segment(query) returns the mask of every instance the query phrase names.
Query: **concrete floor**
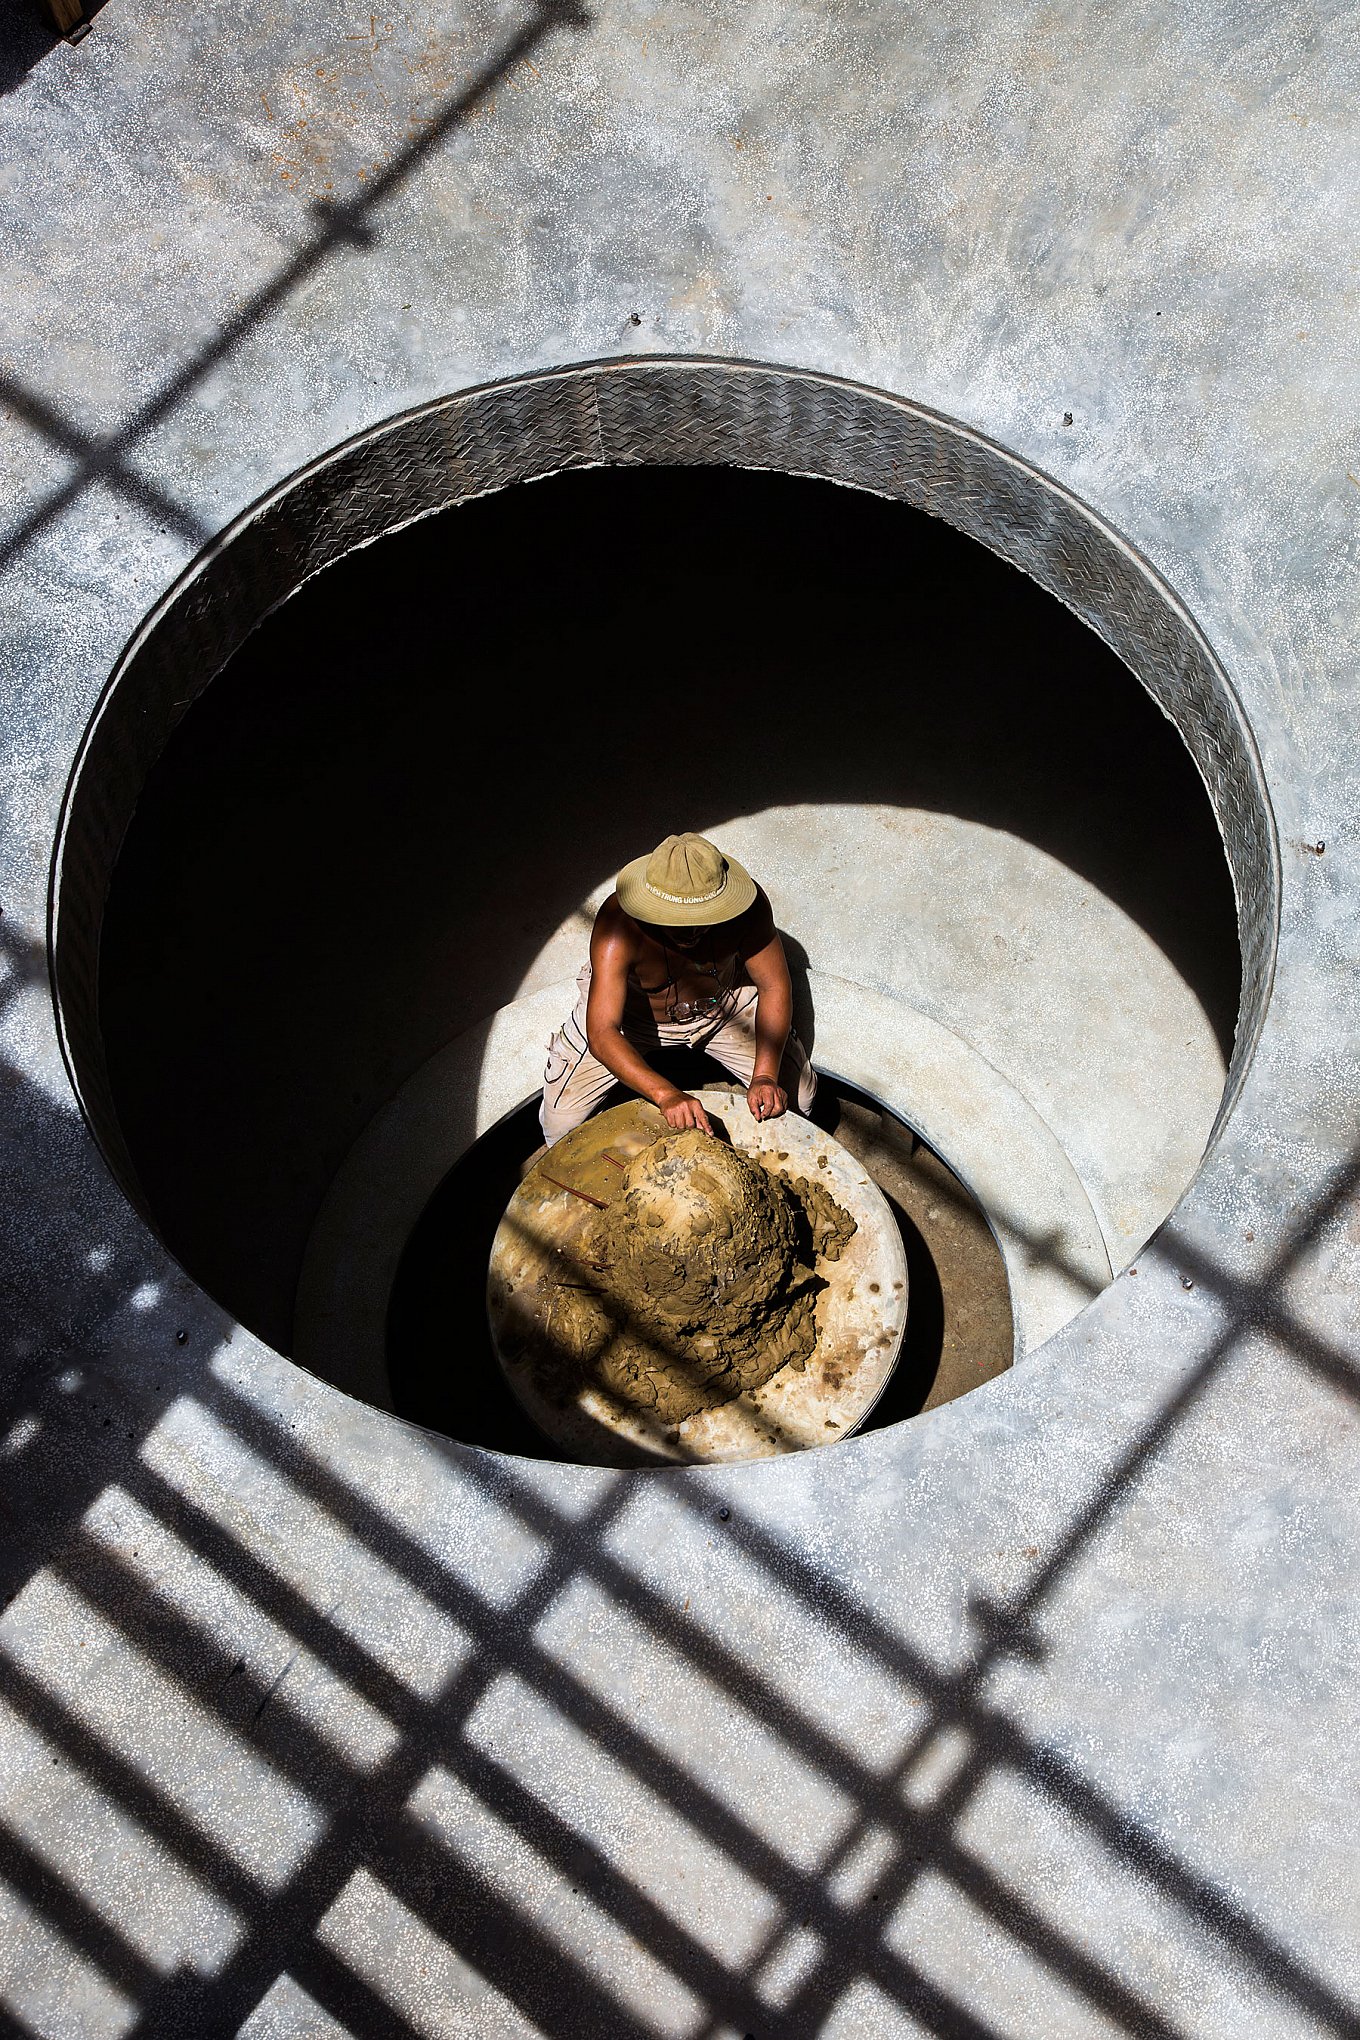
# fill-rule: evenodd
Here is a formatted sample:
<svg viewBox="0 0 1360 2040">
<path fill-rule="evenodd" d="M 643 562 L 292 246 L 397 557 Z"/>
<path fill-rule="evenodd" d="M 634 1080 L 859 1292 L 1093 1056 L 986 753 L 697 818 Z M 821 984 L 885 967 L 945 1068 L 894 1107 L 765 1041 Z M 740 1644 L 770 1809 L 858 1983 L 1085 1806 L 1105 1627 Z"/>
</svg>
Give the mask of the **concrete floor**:
<svg viewBox="0 0 1360 2040">
<path fill-rule="evenodd" d="M 320 21 L 219 3 L 187 20 L 160 0 L 111 0 L 78 50 L 14 43 L 0 67 L 5 681 L 0 1020 L 5 1104 L 0 1732 L 0 2009 L 15 2035 L 826 2035 L 1344 2035 L 1360 2031 L 1357 1871 L 1357 1134 L 1354 297 L 1345 264 L 1360 223 L 1353 10 L 1147 4 L 1101 15 L 1035 6 L 614 5 L 578 22 L 481 4 Z M 1208 1162 L 1137 1262 L 1041 1353 L 929 1416 L 775 1467 L 630 1479 L 454 1447 L 353 1402 L 271 1351 L 185 1277 L 114 1186 L 75 1110 L 51 1015 L 44 941 L 49 866 L 70 766 L 120 648 L 189 560 L 237 513 L 354 432 L 473 384 L 577 362 L 675 355 L 777 363 L 889 392 L 906 447 L 945 442 L 964 484 L 995 456 L 990 541 L 1078 582 L 1093 557 L 1127 571 L 1102 613 L 1116 635 L 1145 564 L 1219 655 L 1251 739 L 1229 756 L 1185 638 L 1158 638 L 1147 673 L 1211 766 L 1235 857 L 1256 827 L 1254 744 L 1279 839 L 1242 903 L 1260 1024 Z M 515 988 L 607 855 L 506 961 Z M 273 559 L 305 557 L 307 522 L 268 526 Z M 816 792 L 711 807 L 713 821 L 818 799 Z M 449 419 L 445 456 L 475 475 L 478 449 Z M 985 520 L 931 471 L 937 510 Z"/>
</svg>

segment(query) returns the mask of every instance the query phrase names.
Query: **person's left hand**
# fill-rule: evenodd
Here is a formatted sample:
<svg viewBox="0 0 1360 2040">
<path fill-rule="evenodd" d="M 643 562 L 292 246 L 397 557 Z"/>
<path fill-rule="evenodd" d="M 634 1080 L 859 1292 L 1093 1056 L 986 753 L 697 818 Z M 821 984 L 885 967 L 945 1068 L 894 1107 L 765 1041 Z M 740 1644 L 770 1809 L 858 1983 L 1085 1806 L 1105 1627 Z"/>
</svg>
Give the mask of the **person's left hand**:
<svg viewBox="0 0 1360 2040">
<path fill-rule="evenodd" d="M 775 1080 L 767 1078 L 755 1078 L 749 1085 L 747 1094 L 749 1110 L 754 1118 L 761 1122 L 784 1115 L 787 1109 L 787 1097 L 785 1091 Z"/>
</svg>

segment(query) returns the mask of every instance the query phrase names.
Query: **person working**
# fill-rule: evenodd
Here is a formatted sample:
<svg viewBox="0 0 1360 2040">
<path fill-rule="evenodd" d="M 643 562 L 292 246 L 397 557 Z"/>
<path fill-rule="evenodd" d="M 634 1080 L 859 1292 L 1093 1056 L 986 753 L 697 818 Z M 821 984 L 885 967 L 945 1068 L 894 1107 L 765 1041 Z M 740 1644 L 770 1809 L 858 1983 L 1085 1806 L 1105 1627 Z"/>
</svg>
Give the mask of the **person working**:
<svg viewBox="0 0 1360 2040">
<path fill-rule="evenodd" d="M 572 1016 L 549 1042 L 540 1119 L 549 1146 L 583 1121 L 618 1081 L 656 1105 L 672 1128 L 712 1129 L 701 1102 L 658 1076 L 646 1058 L 659 1047 L 683 1046 L 708 1052 L 745 1085 L 750 1111 L 760 1121 L 784 1114 L 791 1092 L 805 1115 L 816 1093 L 816 1078 L 805 1050 L 791 1029 L 792 997 L 788 967 L 768 898 L 743 867 L 697 833 L 670 835 L 651 853 L 626 865 L 595 919 L 588 962 L 578 977 L 580 996 Z"/>
</svg>

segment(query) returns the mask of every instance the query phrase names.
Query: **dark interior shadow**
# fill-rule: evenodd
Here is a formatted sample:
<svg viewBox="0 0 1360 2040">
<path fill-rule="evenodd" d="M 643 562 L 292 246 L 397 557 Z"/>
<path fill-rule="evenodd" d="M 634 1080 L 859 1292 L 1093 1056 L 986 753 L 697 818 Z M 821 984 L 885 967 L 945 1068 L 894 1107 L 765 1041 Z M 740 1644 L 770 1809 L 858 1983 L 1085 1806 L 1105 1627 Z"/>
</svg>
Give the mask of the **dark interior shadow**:
<svg viewBox="0 0 1360 2040">
<path fill-rule="evenodd" d="M 36 0 L 0 0 L 0 97 L 13 91 L 23 80 L 62 40 L 45 8 Z"/>
<path fill-rule="evenodd" d="M 58 31 L 50 11 L 40 0 L 0 0 L 0 98 L 15 90 L 38 65 L 64 42 L 73 44 L 83 40 L 107 0 L 83 0 L 79 21 L 74 22 L 65 36 Z"/>
<path fill-rule="evenodd" d="M 523 1161 L 541 1140 L 536 1099 L 517 1109 L 488 1131 L 454 1166 L 426 1205 L 403 1252 L 388 1303 L 386 1348 L 394 1411 L 411 1421 L 474 1445 L 535 1458 L 566 1458 L 526 1415 L 510 1391 L 493 1349 L 486 1307 L 487 1270 L 495 1231 L 520 1178 Z"/>
<path fill-rule="evenodd" d="M 816 1035 L 816 1020 L 809 979 L 810 959 L 801 941 L 786 929 L 779 930 L 789 970 L 793 999 L 793 1026 L 810 1058 L 815 1055 Z"/>
<path fill-rule="evenodd" d="M 262 626 L 183 720 L 145 788 L 116 869 L 102 937 L 101 1012 L 115 1102 L 149 1202 L 171 1248 L 212 1294 L 279 1349 L 288 1350 L 296 1279 L 314 1215 L 341 1159 L 381 1103 L 446 1041 L 516 995 L 541 946 L 601 879 L 668 830 L 791 804 L 875 802 L 959 816 L 1031 842 L 1097 886 L 1145 928 L 1191 985 L 1227 1049 L 1239 988 L 1232 885 L 1208 801 L 1179 736 L 1123 665 L 1068 611 L 981 547 L 907 507 L 810 480 L 732 470 L 640 469 L 569 474 L 457 508 L 362 550 L 308 584 Z M 797 897 L 777 902 L 801 969 Z"/>
</svg>

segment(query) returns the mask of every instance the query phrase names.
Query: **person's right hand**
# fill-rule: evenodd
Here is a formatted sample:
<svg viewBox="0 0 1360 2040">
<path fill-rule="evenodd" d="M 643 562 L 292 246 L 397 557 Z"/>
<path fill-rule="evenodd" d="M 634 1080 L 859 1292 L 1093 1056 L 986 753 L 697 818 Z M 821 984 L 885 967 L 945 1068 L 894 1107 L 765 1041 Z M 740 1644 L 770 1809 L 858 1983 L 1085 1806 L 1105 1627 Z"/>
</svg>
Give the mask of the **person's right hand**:
<svg viewBox="0 0 1360 2040">
<path fill-rule="evenodd" d="M 698 1129 L 710 1134 L 713 1130 L 705 1109 L 696 1097 L 675 1090 L 656 1103 L 672 1130 Z"/>
</svg>

